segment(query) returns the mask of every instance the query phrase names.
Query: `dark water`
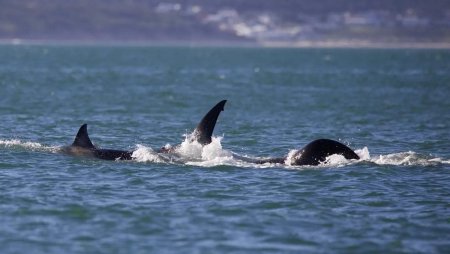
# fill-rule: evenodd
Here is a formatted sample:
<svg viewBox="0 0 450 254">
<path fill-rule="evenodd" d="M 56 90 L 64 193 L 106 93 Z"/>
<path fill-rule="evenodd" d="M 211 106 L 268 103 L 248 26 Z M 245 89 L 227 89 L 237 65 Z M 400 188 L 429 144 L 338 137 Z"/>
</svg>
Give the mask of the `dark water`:
<svg viewBox="0 0 450 254">
<path fill-rule="evenodd" d="M 450 50 L 295 49 L 142 47 L 0 46 L 0 253 L 350 253 L 450 253 Z M 315 167 L 302 167 L 275 165 L 253 165 L 232 158 L 231 153 L 249 157 L 283 156 L 317 138 L 331 138 L 348 144 L 363 158 L 359 161 L 347 161 L 338 156 L 329 158 L 328 164 Z M 134 162 L 104 161 L 58 153 L 60 147 L 71 143 L 80 125 L 87 122 L 91 137 L 97 145 L 107 148 L 136 150 Z M 209 108 L 222 99 L 229 99 L 216 127 L 214 143 L 203 148 L 184 142 L 183 135 L 189 133 Z M 183 142 L 182 151 L 187 163 L 163 162 L 153 150 L 167 144 L 175 145 Z"/>
</svg>

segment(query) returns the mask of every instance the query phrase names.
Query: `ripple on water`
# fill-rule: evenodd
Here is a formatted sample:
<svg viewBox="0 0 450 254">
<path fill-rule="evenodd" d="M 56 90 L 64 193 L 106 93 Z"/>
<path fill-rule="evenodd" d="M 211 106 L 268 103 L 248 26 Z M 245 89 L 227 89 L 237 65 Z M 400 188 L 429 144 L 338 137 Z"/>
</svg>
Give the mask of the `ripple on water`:
<svg viewBox="0 0 450 254">
<path fill-rule="evenodd" d="M 234 48 L 94 47 L 0 46 L 0 55 L 9 61 L 0 61 L 0 116 L 0 240 L 0 253 L 162 253 L 287 253 L 450 253 L 448 216 L 450 185 L 448 143 L 448 84 L 448 51 L 422 50 L 250 49 Z M 317 138 L 331 138 L 350 144 L 362 158 L 359 162 L 330 158 L 329 165 L 299 167 L 267 164 L 258 166 L 236 160 L 227 155 L 232 153 L 249 158 L 264 156 L 283 156 Z M 168 144 L 175 146 L 183 142 L 183 135 L 193 130 L 202 114 L 217 100 L 230 99 L 216 126 L 214 144 L 205 150 L 184 143 L 186 159 L 159 156 L 152 150 Z M 59 154 L 58 147 L 72 143 L 77 128 L 86 121 L 92 128 L 91 139 L 102 148 L 141 149 L 136 162 L 103 161 Z M 432 60 L 435 55 L 441 56 L 439 61 Z"/>
</svg>

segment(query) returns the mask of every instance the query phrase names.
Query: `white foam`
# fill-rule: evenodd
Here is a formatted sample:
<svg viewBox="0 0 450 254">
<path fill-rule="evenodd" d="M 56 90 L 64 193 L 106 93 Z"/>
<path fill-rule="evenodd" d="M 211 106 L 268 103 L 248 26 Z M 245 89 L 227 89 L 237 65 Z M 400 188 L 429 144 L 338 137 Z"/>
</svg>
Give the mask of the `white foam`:
<svg viewBox="0 0 450 254">
<path fill-rule="evenodd" d="M 411 165 L 429 166 L 439 164 L 439 163 L 448 164 L 450 161 L 447 161 L 440 158 L 431 158 L 428 156 L 422 155 L 412 151 L 395 153 L 383 155 L 379 155 L 372 158 L 369 151 L 367 147 L 360 149 L 354 151 L 361 159 L 358 161 L 368 161 L 380 165 L 400 165 L 413 166 Z"/>
<path fill-rule="evenodd" d="M 217 158 L 232 158 L 232 154 L 230 151 L 222 149 L 221 141 L 223 137 L 213 137 L 211 143 L 203 147 L 201 156 L 203 160 L 213 160 Z"/>
<path fill-rule="evenodd" d="M 341 167 L 345 165 L 350 163 L 350 160 L 348 160 L 342 155 L 337 154 L 333 154 L 333 155 L 328 156 L 323 163 L 321 163 L 322 165 L 331 166 Z"/>
<path fill-rule="evenodd" d="M 367 147 L 363 147 L 365 148 L 355 150 L 355 153 L 359 156 L 361 161 L 366 161 L 370 160 L 370 155 L 369 151 Z"/>
<path fill-rule="evenodd" d="M 191 138 L 191 135 L 186 135 L 184 141 L 175 149 L 178 154 L 185 158 L 189 158 L 196 159 L 198 160 L 202 158 L 202 154 L 203 146 L 195 140 Z"/>
<path fill-rule="evenodd" d="M 17 139 L 12 139 L 10 140 L 0 140 L 0 145 L 2 145 L 6 147 L 18 147 L 31 148 L 35 149 L 36 148 L 40 148 L 43 146 L 39 143 L 26 141 L 25 142 Z"/>
<path fill-rule="evenodd" d="M 166 150 L 171 150 L 173 148 L 172 145 L 171 146 L 168 142 L 163 148 Z"/>
<path fill-rule="evenodd" d="M 408 165 L 406 166 L 417 165 L 426 166 L 435 165 L 441 163 L 445 163 L 448 161 L 444 161 L 440 158 L 429 158 L 420 155 L 412 151 L 403 152 L 384 155 L 380 155 L 376 158 L 369 160 L 375 163 L 381 165 Z"/>
<path fill-rule="evenodd" d="M 3 146 L 9 148 L 19 148 L 32 150 L 37 151 L 45 151 L 54 152 L 58 151 L 61 147 L 53 146 L 45 146 L 37 142 L 23 141 L 16 139 L 11 139 L 9 140 L 0 140 L 0 146 Z"/>
<path fill-rule="evenodd" d="M 313 166 L 303 165 L 301 166 L 297 165 L 293 165 L 293 161 L 294 163 L 301 155 L 298 150 L 290 150 L 286 158 L 285 163 L 289 168 L 296 168 L 303 167 L 301 168 L 309 167 L 307 168 L 314 167 L 339 167 L 347 165 L 359 161 L 359 160 L 348 160 L 342 155 L 334 154 L 329 156 L 325 158 L 325 161 L 324 161 L 317 166 Z M 367 153 L 368 156 L 368 150 L 366 147 L 364 151 L 364 149 L 357 151 L 362 151 L 362 154 L 359 154 L 359 153 L 355 151 L 362 159 L 361 160 L 364 160 L 365 156 L 366 155 L 362 156 L 363 153 Z"/>
<path fill-rule="evenodd" d="M 238 165 L 236 160 L 232 157 L 217 157 L 209 160 L 199 161 L 189 161 L 185 163 L 188 165 L 196 166 L 207 167 L 222 166 L 226 165 L 231 166 L 240 166 L 242 167 L 244 165 Z"/>
<path fill-rule="evenodd" d="M 186 164 L 205 167 L 210 167 L 224 165 L 243 167 L 261 168 L 280 167 L 280 164 L 274 163 L 256 164 L 251 162 L 251 160 L 259 160 L 259 157 L 250 157 L 237 154 L 233 157 L 233 153 L 222 148 L 221 141 L 223 137 L 213 137 L 210 144 L 203 146 L 196 141 L 192 141 L 188 136 L 183 143 L 176 149 L 186 160 Z M 450 164 L 450 161 L 439 158 L 427 158 L 426 156 L 420 155 L 414 152 L 404 152 L 385 155 L 380 155 L 374 158 L 371 157 L 368 147 L 364 147 L 354 151 L 361 158 L 358 160 L 347 160 L 344 156 L 335 154 L 328 156 L 324 162 L 317 166 L 302 166 L 292 165 L 292 163 L 300 155 L 296 149 L 290 150 L 286 158 L 284 167 L 297 169 L 312 168 L 335 167 L 341 167 L 346 165 L 350 165 L 366 161 L 381 165 L 420 165 L 424 166 L 435 165 L 441 163 Z M 249 160 L 244 160 L 241 158 L 248 158 Z"/>
<path fill-rule="evenodd" d="M 228 150 L 224 149 L 221 144 L 223 137 L 212 137 L 212 142 L 204 146 L 193 140 L 188 134 L 185 139 L 179 146 L 173 147 L 169 144 L 164 147 L 168 150 L 174 150 L 176 153 L 158 153 L 151 148 L 143 145 L 136 145 L 136 150 L 132 153 L 132 158 L 138 162 L 171 163 L 184 164 L 204 167 L 225 166 L 233 166 L 247 168 L 260 168 L 281 167 L 298 169 L 311 168 L 336 167 L 340 167 L 361 162 L 369 162 L 381 165 L 400 165 L 409 166 L 413 165 L 426 166 L 430 166 L 442 164 L 450 164 L 450 160 L 418 154 L 412 151 L 395 153 L 384 155 L 371 156 L 368 148 L 364 147 L 354 151 L 361 158 L 358 160 L 346 160 L 342 155 L 332 155 L 327 157 L 325 161 L 318 166 L 303 166 L 291 165 L 299 155 L 298 150 L 290 150 L 285 161 L 285 165 L 274 163 L 257 164 L 252 162 L 262 159 L 257 157 L 235 154 Z M 7 140 L 0 140 L 0 146 L 16 149 L 26 149 L 35 151 L 52 152 L 57 152 L 61 150 L 61 146 L 46 146 L 36 142 L 24 141 L 17 139 L 11 139 Z"/>
<path fill-rule="evenodd" d="M 431 158 L 428 156 L 422 155 L 412 151 L 396 153 L 384 155 L 379 155 L 373 158 L 371 156 L 368 147 L 363 147 L 363 148 L 355 150 L 355 153 L 361 158 L 358 160 L 347 160 L 344 156 L 335 154 L 327 157 L 324 162 L 317 166 L 306 166 L 307 168 L 324 167 L 341 167 L 346 165 L 358 163 L 366 161 L 374 163 L 380 165 L 399 165 L 411 166 L 415 165 L 424 166 L 431 166 L 439 164 L 450 164 L 450 160 L 445 160 L 441 158 Z M 297 152 L 300 150 L 290 150 L 286 159 L 286 167 L 291 168 L 305 168 L 305 166 L 292 165 L 292 163 L 297 157 L 302 155 Z"/>
<path fill-rule="evenodd" d="M 223 137 L 212 137 L 211 143 L 203 146 L 194 139 L 192 138 L 191 133 L 190 135 L 186 135 L 185 139 L 180 145 L 175 148 L 175 153 L 180 157 L 180 161 L 187 165 L 198 166 L 203 167 L 226 166 L 234 166 L 244 168 L 250 167 L 253 168 L 265 168 L 274 166 L 274 164 L 266 165 L 260 165 L 245 161 L 239 159 L 235 157 L 231 151 L 224 149 L 221 144 Z"/>
<path fill-rule="evenodd" d="M 151 148 L 143 145 L 138 144 L 136 145 L 137 149 L 134 151 L 133 152 L 131 157 L 136 161 L 141 162 L 155 162 L 160 163 L 165 161 Z"/>
<path fill-rule="evenodd" d="M 442 160 L 441 158 L 437 158 L 435 159 L 439 160 L 440 163 L 446 164 L 450 164 L 450 160 Z M 433 159 L 429 161 L 435 160 Z"/>
<path fill-rule="evenodd" d="M 199 166 L 208 167 L 223 165 L 235 165 L 236 160 L 233 157 L 231 152 L 222 148 L 221 141 L 223 137 L 212 137 L 211 143 L 203 146 L 195 140 L 192 140 L 190 136 L 186 136 L 186 138 L 181 145 L 177 147 L 176 152 L 186 160 L 186 164 Z"/>
<path fill-rule="evenodd" d="M 295 163 L 295 160 L 302 154 L 298 154 L 298 152 L 299 150 L 292 149 L 294 150 L 290 150 L 286 158 L 285 163 L 286 165 L 291 166 L 294 161 Z"/>
</svg>

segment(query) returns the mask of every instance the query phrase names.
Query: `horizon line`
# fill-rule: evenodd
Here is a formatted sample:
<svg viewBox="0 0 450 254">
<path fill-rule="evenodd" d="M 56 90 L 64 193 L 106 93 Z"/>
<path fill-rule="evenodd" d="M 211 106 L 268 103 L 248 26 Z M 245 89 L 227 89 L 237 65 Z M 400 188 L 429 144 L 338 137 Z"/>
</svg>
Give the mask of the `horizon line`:
<svg viewBox="0 0 450 254">
<path fill-rule="evenodd" d="M 395 42 L 377 42 L 351 39 L 347 40 L 305 40 L 288 42 L 276 41 L 250 41 L 246 42 L 242 41 L 212 40 L 202 40 L 198 41 L 184 40 L 117 40 L 111 39 L 101 40 L 79 39 L 26 39 L 14 38 L 12 39 L 0 39 L 0 45 L 31 46 L 94 46 L 125 47 L 129 46 L 140 47 L 220 47 L 265 48 L 362 48 L 385 49 L 450 49 L 450 42 L 411 42 L 407 41 Z"/>
</svg>

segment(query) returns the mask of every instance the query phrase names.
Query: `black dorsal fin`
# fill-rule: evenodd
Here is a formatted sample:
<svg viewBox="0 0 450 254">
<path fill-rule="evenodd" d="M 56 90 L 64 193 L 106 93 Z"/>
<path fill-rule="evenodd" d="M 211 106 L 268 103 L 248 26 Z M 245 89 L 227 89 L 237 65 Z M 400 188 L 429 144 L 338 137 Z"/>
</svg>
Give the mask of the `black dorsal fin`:
<svg viewBox="0 0 450 254">
<path fill-rule="evenodd" d="M 87 124 L 83 124 L 80 128 L 78 132 L 72 145 L 72 146 L 76 146 L 84 148 L 89 148 L 91 149 L 96 147 L 92 144 L 92 143 L 88 135 L 87 128 Z"/>
<path fill-rule="evenodd" d="M 224 110 L 224 106 L 227 101 L 228 100 L 222 100 L 211 109 L 202 119 L 194 131 L 194 140 L 198 141 L 200 144 L 205 145 L 211 143 L 211 137 L 218 118 L 220 112 Z"/>
</svg>

